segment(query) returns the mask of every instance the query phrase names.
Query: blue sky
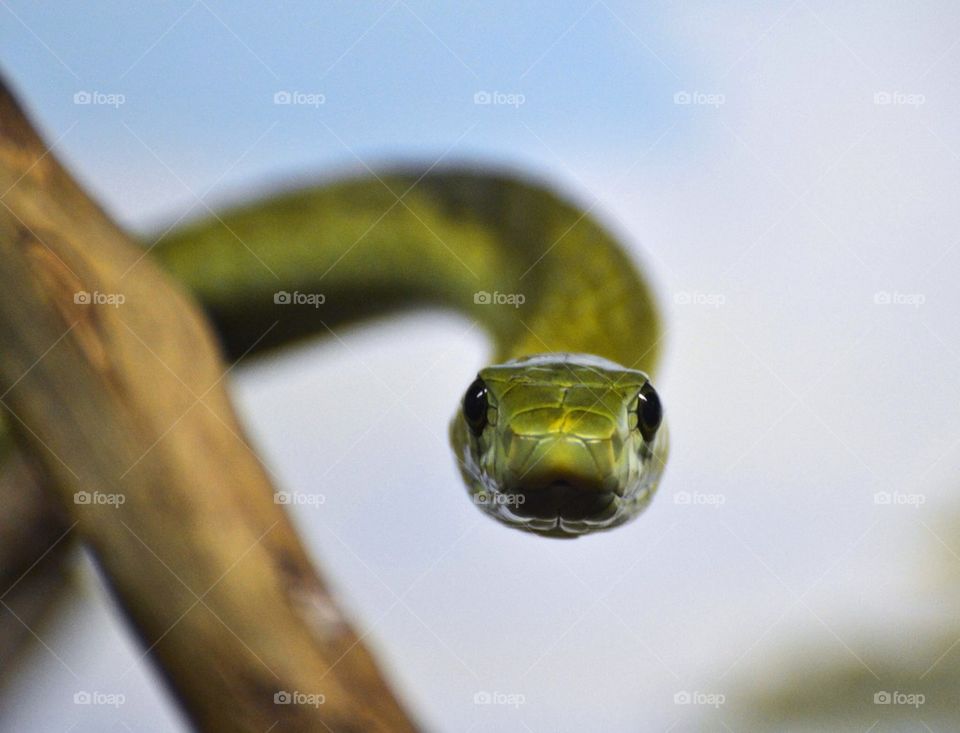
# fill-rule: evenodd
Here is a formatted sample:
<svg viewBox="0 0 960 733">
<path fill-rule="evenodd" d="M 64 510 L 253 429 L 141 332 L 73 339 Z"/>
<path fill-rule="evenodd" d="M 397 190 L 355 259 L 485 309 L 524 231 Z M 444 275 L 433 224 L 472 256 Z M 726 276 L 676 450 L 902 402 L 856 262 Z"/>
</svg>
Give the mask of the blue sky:
<svg viewBox="0 0 960 733">
<path fill-rule="evenodd" d="M 556 2 L 547 7 L 504 2 L 440 5 L 423 2 L 316 3 L 230 3 L 207 0 L 133 7 L 126 3 L 68 3 L 56 14 L 29 2 L 10 2 L 2 34 L 7 73 L 27 100 L 52 140 L 64 135 L 57 148 L 126 221 L 141 221 L 183 205 L 185 191 L 178 177 L 201 193 L 217 182 L 213 195 L 240 183 L 330 172 L 357 165 L 356 155 L 372 165 L 399 160 L 432 161 L 453 145 L 449 158 L 506 162 L 543 172 L 622 165 L 623 151 L 644 151 L 678 120 L 690 131 L 691 118 L 671 103 L 677 89 L 695 89 L 698 76 L 696 49 L 680 49 L 671 34 L 677 26 L 655 4 L 639 8 L 628 2 Z M 278 89 L 324 95 L 321 107 L 278 107 L 271 102 Z M 124 95 L 120 108 L 74 105 L 77 89 Z M 519 105 L 477 106 L 472 99 L 477 91 L 498 91 L 523 100 Z M 674 137 L 654 154 L 666 157 L 681 139 Z"/>
</svg>

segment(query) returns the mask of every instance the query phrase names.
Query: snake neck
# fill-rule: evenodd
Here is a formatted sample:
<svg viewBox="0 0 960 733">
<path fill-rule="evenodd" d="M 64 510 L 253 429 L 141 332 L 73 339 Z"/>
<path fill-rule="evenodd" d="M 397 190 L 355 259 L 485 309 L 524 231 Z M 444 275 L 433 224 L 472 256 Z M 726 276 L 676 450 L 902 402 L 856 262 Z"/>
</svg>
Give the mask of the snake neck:
<svg viewBox="0 0 960 733">
<path fill-rule="evenodd" d="M 281 195 L 263 203 L 231 210 L 214 219 L 197 222 L 161 239 L 153 250 L 161 262 L 195 294 L 211 315 L 228 353 L 234 357 L 407 307 L 436 306 L 454 309 L 484 326 L 493 338 L 498 361 L 541 352 L 580 352 L 598 355 L 632 368 L 652 372 L 658 358 L 659 322 L 649 287 L 613 239 L 594 219 L 544 189 L 508 176 L 446 171 L 424 175 L 403 174 L 349 180 Z"/>
</svg>

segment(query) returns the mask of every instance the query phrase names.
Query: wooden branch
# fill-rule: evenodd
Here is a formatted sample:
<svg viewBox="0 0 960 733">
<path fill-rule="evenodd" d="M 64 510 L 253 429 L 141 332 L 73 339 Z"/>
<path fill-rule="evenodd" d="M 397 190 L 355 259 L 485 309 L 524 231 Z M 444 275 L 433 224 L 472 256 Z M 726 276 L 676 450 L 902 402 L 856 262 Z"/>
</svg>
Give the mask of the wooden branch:
<svg viewBox="0 0 960 733">
<path fill-rule="evenodd" d="M 1 450 L 0 487 L 0 576 L 0 674 L 5 678 L 15 673 L 16 665 L 11 662 L 33 638 L 31 631 L 44 621 L 55 602 L 63 596 L 63 590 L 70 586 L 71 567 L 67 560 L 72 546 L 72 530 L 59 504 L 43 485 L 37 468 L 31 465 L 21 450 Z"/>
<path fill-rule="evenodd" d="M 22 446 L 42 465 L 46 480 L 100 563 L 119 602 L 197 728 L 207 731 L 410 731 L 414 729 L 310 563 L 287 516 L 273 500 L 274 490 L 245 438 L 223 387 L 226 372 L 207 324 L 196 307 L 82 191 L 45 148 L 9 93 L 0 89 L 0 192 L 0 298 L 0 334 L 5 352 L 0 364 L 0 394 Z"/>
</svg>

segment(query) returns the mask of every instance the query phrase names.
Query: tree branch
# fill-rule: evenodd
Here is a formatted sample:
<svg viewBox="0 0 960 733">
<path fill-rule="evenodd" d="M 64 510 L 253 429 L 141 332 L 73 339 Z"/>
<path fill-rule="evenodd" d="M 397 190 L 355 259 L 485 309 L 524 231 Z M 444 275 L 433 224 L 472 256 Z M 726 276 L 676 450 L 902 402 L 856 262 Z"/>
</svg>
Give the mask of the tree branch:
<svg viewBox="0 0 960 733">
<path fill-rule="evenodd" d="M 273 487 L 248 445 L 223 387 L 226 372 L 207 324 L 197 308 L 81 190 L 44 147 L 8 92 L 0 92 L 0 209 L 0 337 L 6 348 L 0 367 L 0 394 L 22 447 L 41 464 L 45 478 L 100 563 L 122 607 L 198 729 L 209 731 L 258 731 L 315 731 L 413 731 L 413 726 L 381 678 L 372 659 L 314 571 L 287 516 L 273 500 Z M 276 692 L 309 694 L 319 704 L 275 704 Z"/>
<path fill-rule="evenodd" d="M 20 653 L 24 643 L 34 639 L 30 631 L 45 619 L 48 612 L 70 584 L 71 566 L 67 561 L 72 543 L 72 529 L 59 505 L 42 484 L 37 470 L 19 450 L 1 450 L 3 464 L 0 476 L 0 563 L 0 658 L 0 676 L 9 677 L 17 666 L 9 662 Z"/>
</svg>

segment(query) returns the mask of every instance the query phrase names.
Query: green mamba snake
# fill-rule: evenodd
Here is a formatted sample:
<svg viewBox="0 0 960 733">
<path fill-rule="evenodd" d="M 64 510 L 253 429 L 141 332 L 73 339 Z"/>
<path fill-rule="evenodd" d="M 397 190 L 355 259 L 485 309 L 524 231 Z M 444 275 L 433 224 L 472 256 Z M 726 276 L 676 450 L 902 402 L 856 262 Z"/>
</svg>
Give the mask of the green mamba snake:
<svg viewBox="0 0 960 733">
<path fill-rule="evenodd" d="M 509 525 L 544 535 L 570 537 L 617 526 L 637 516 L 651 500 L 663 470 L 668 448 L 661 403 L 647 376 L 658 356 L 659 321 L 650 290 L 626 255 L 593 219 L 542 188 L 505 175 L 450 171 L 353 179 L 281 195 L 185 227 L 161 237 L 151 252 L 201 301 L 212 318 L 229 355 L 236 357 L 355 320 L 413 306 L 431 305 L 454 309 L 483 324 L 494 339 L 497 364 L 483 369 L 469 387 L 451 425 L 452 445 L 474 502 L 488 514 Z"/>
</svg>

